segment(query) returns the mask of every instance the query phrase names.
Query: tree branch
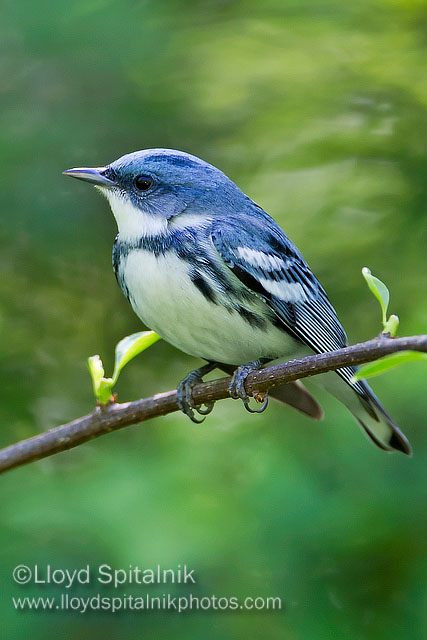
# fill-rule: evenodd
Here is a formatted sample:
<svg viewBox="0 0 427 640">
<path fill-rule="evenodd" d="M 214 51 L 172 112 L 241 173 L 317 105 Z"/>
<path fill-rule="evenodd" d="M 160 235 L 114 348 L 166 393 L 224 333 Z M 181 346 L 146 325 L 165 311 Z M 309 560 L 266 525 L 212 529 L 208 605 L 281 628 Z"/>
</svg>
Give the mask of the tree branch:
<svg viewBox="0 0 427 640">
<path fill-rule="evenodd" d="M 90 414 L 0 450 L 0 474 L 8 470 L 77 446 L 89 440 L 118 429 L 178 410 L 175 390 L 127 403 L 111 404 L 102 409 L 98 407 Z M 363 364 L 398 351 L 409 350 L 427 352 L 427 335 L 393 338 L 381 335 L 371 340 L 331 352 L 315 355 L 262 369 L 249 375 L 244 386 L 248 393 L 263 392 L 275 386 L 340 368 L 344 366 Z M 193 390 L 193 397 L 197 405 L 229 397 L 228 386 L 231 378 L 227 377 L 196 385 Z"/>
</svg>

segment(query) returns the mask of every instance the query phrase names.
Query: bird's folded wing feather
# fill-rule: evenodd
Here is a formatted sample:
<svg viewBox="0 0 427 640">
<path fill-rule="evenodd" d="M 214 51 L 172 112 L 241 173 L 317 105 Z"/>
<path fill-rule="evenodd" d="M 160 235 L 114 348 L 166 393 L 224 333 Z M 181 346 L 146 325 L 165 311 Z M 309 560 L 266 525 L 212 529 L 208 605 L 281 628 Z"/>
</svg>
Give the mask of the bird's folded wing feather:
<svg viewBox="0 0 427 640">
<path fill-rule="evenodd" d="M 212 226 L 211 237 L 214 246 L 224 262 L 243 284 L 263 298 L 269 307 L 274 311 L 289 333 L 318 353 L 336 350 L 348 344 L 347 337 L 325 292 L 298 250 L 274 221 L 262 211 L 265 218 L 257 216 L 247 216 L 243 224 L 231 220 Z M 354 368 L 348 367 L 338 370 L 339 374 L 348 384 L 354 372 Z M 351 385 L 356 390 L 357 385 Z"/>
</svg>

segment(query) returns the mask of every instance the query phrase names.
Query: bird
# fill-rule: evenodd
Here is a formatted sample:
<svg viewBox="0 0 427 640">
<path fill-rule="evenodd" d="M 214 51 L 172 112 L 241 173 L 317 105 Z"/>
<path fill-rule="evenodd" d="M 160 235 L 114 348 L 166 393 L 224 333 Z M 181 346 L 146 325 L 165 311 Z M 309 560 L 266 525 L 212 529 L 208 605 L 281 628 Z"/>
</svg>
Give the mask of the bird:
<svg viewBox="0 0 427 640">
<path fill-rule="evenodd" d="M 266 408 L 268 394 L 261 408 L 253 409 L 244 384 L 248 374 L 270 362 L 336 350 L 348 344 L 347 336 L 326 293 L 300 252 L 270 215 L 250 198 L 221 170 L 192 154 L 173 149 L 153 148 L 129 153 L 102 167 L 78 167 L 64 171 L 65 175 L 93 184 L 107 199 L 119 229 L 113 247 L 113 267 L 117 281 L 136 314 L 144 324 L 181 351 L 203 360 L 207 363 L 191 372 L 177 386 L 177 398 L 180 409 L 195 422 L 201 422 L 213 408 L 212 404 L 201 406 L 194 404 L 191 393 L 192 387 L 203 380 L 203 376 L 218 368 L 232 375 L 229 390 L 231 397 L 242 400 L 247 411 L 260 413 Z M 319 383 L 348 408 L 362 429 L 377 446 L 386 451 L 398 450 L 410 456 L 412 450 L 407 439 L 383 407 L 365 380 L 353 380 L 357 367 L 348 366 L 317 376 Z M 299 381 L 272 389 L 269 394 L 317 420 L 323 416 L 318 403 Z"/>
</svg>

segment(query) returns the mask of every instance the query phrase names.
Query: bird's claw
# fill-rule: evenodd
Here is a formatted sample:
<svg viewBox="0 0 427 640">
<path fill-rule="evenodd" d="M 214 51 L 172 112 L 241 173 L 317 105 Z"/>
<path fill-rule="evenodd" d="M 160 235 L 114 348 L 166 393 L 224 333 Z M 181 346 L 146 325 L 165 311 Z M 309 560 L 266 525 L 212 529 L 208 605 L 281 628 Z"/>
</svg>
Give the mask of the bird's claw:
<svg viewBox="0 0 427 640">
<path fill-rule="evenodd" d="M 195 404 L 192 395 L 192 389 L 195 385 L 203 382 L 203 379 L 198 370 L 194 370 L 187 375 L 179 384 L 177 388 L 177 392 L 176 396 L 178 405 L 181 411 L 191 419 L 194 423 L 199 424 L 204 421 L 206 416 L 213 410 L 214 404 L 213 402 L 206 404 L 205 409 L 200 405 Z M 198 419 L 194 413 L 196 412 L 205 417 Z"/>
<path fill-rule="evenodd" d="M 257 409 L 252 409 L 250 406 L 250 397 L 246 391 L 245 384 L 246 379 L 249 374 L 259 369 L 261 365 L 257 360 L 237 367 L 233 374 L 229 387 L 230 396 L 234 399 L 241 399 L 246 409 L 249 413 L 262 413 L 267 408 L 268 402 L 268 391 L 266 394 L 262 406 Z"/>
</svg>

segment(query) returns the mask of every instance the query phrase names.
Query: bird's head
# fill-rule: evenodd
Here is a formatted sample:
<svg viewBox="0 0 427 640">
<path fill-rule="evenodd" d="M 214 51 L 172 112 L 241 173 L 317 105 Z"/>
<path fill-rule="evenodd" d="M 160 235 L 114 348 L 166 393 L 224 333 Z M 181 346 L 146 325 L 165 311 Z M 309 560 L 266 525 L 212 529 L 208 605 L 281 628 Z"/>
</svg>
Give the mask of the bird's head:
<svg viewBox="0 0 427 640">
<path fill-rule="evenodd" d="M 223 172 L 195 156 L 179 151 L 167 149 L 148 149 L 128 154 L 103 167 L 93 168 L 77 168 L 66 170 L 64 174 L 93 184 L 107 197 L 118 225 L 120 236 L 131 241 L 144 236 L 155 236 L 167 234 L 169 225 L 182 225 L 200 222 L 207 217 L 215 216 L 219 211 L 226 213 L 228 202 L 244 195 L 241 191 Z"/>
</svg>

